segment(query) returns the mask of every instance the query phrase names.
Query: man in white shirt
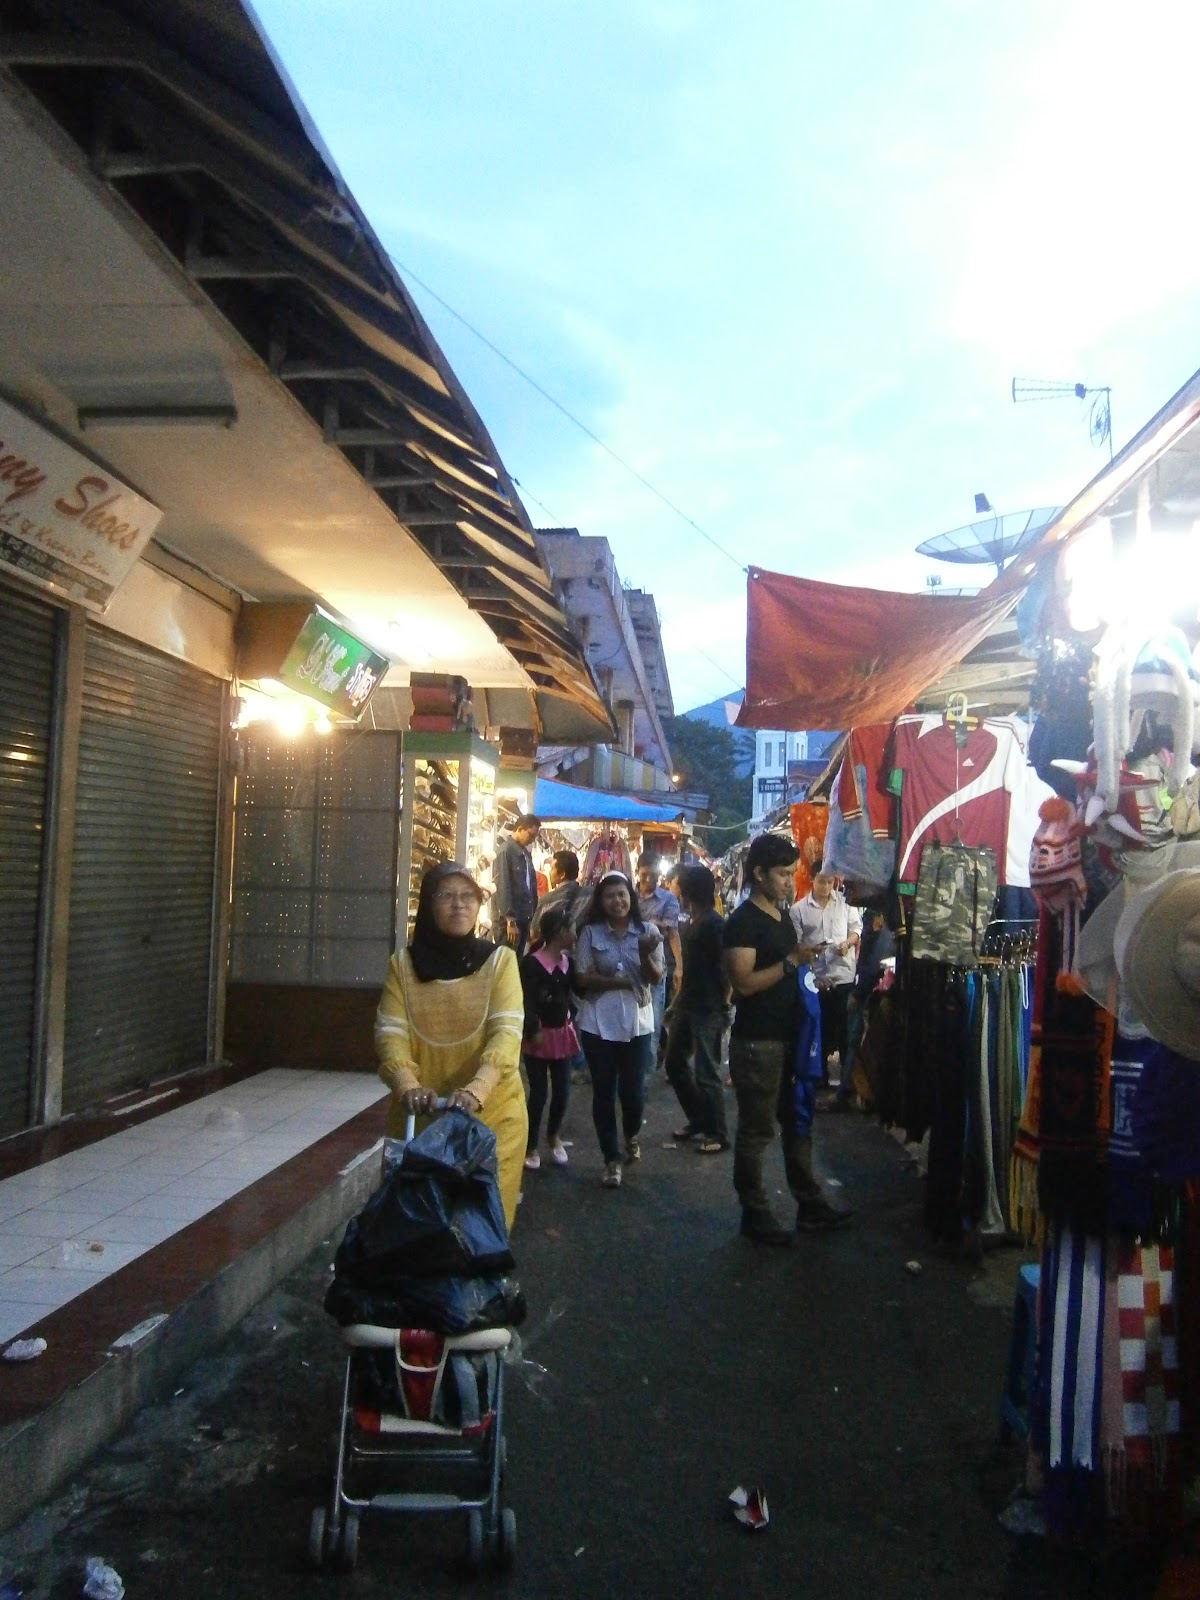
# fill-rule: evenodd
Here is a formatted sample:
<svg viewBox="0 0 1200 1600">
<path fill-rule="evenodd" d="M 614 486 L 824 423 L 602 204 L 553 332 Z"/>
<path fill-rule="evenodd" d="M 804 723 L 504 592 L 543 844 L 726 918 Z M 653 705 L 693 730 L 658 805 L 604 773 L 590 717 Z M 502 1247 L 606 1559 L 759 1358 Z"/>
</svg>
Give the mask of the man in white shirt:
<svg viewBox="0 0 1200 1600">
<path fill-rule="evenodd" d="M 790 914 L 800 944 L 819 951 L 811 964 L 821 1009 L 823 1081 L 827 1083 L 830 1057 L 836 1052 L 844 1069 L 848 1053 L 847 1007 L 853 991 L 862 926 L 861 912 L 847 903 L 834 875 L 824 871 L 820 860 L 812 868 L 812 891 L 792 906 Z"/>
</svg>

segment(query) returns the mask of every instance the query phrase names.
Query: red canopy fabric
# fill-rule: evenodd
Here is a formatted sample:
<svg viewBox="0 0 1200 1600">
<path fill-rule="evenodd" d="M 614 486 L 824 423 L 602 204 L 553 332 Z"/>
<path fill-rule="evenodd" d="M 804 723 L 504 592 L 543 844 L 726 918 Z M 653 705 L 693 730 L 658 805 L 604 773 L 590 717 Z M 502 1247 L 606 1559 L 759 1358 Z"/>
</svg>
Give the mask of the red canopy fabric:
<svg viewBox="0 0 1200 1600">
<path fill-rule="evenodd" d="M 747 684 L 737 726 L 788 729 L 839 729 L 893 719 L 946 669 L 958 663 L 1015 604 L 1020 593 L 985 593 L 970 597 L 891 592 L 829 584 L 749 568 L 747 594 Z"/>
</svg>

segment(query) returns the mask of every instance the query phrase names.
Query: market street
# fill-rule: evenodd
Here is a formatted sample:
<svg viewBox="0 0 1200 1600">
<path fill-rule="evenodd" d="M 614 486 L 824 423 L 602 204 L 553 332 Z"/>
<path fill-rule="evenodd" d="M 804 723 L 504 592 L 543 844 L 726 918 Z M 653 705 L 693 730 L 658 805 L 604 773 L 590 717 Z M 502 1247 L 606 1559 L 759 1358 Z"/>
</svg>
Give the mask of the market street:
<svg viewBox="0 0 1200 1600">
<path fill-rule="evenodd" d="M 617 1193 L 602 1189 L 585 1091 L 576 1089 L 568 1120 L 571 1166 L 530 1174 L 513 1239 L 531 1310 L 510 1392 L 508 1500 L 519 1516 L 518 1553 L 512 1578 L 477 1580 L 477 1589 L 535 1596 L 813 1595 L 898 1600 L 908 1597 L 1150 1595 L 1153 1586 L 1115 1568 L 1049 1561 L 1042 1541 L 1013 1539 L 996 1520 L 1021 1472 L 1020 1448 L 996 1449 L 998 1396 L 1005 1359 L 1016 1252 L 990 1255 L 981 1271 L 931 1250 L 921 1224 L 922 1184 L 910 1155 L 871 1120 L 822 1115 L 817 1129 L 820 1166 L 859 1213 L 854 1228 L 765 1251 L 738 1239 L 728 1159 L 662 1147 L 679 1112 L 660 1075 L 650 1089 L 644 1159 Z M 322 1306 L 332 1240 L 252 1313 L 222 1347 L 181 1377 L 176 1395 L 149 1409 L 54 1501 L 0 1539 L 0 1579 L 25 1573 L 27 1596 L 76 1596 L 88 1555 L 101 1555 L 121 1573 L 129 1599 L 223 1600 L 325 1593 L 451 1595 L 464 1589 L 462 1519 L 364 1519 L 359 1567 L 353 1577 L 309 1576 L 304 1557 L 310 1511 L 328 1492 L 340 1381 L 340 1341 Z M 770 1527 L 751 1534 L 734 1523 L 726 1497 L 737 1484 L 762 1486 L 769 1500 Z"/>
</svg>

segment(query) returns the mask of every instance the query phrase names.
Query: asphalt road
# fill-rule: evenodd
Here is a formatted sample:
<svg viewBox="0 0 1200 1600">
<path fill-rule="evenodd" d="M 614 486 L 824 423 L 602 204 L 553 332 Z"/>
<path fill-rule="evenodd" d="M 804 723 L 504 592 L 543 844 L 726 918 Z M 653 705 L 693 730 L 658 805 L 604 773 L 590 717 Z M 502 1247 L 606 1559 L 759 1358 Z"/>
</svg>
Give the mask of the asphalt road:
<svg viewBox="0 0 1200 1600">
<path fill-rule="evenodd" d="M 366 1518 L 354 1576 L 308 1573 L 304 1554 L 311 1508 L 328 1495 L 342 1368 L 337 1332 L 320 1308 L 335 1239 L 315 1253 L 162 1403 L 150 1407 L 54 1501 L 0 1541 L 0 1579 L 19 1574 L 26 1594 L 50 1600 L 79 1594 L 87 1555 L 101 1555 L 122 1575 L 129 1600 L 292 1600 L 297 1595 L 460 1596 L 465 1586 L 517 1595 L 761 1597 L 798 1594 L 882 1600 L 1151 1595 L 1151 1574 L 1085 1555 L 1056 1556 L 1039 1540 L 1008 1535 L 996 1518 L 1022 1473 L 1020 1447 L 996 1447 L 997 1407 L 1018 1256 L 1003 1251 L 978 1266 L 933 1252 L 920 1224 L 921 1179 L 890 1135 L 862 1117 L 819 1117 L 818 1165 L 859 1213 L 852 1229 L 768 1251 L 738 1239 L 729 1159 L 662 1147 L 679 1112 L 660 1077 L 650 1093 L 643 1159 L 618 1192 L 603 1190 L 586 1095 L 577 1090 L 566 1133 L 574 1140 L 569 1168 L 530 1175 L 513 1240 L 530 1306 L 520 1361 L 510 1371 L 508 1500 L 519 1516 L 518 1558 L 511 1576 L 465 1577 L 462 1518 Z M 733 1521 L 727 1497 L 737 1484 L 762 1486 L 768 1496 L 770 1527 L 751 1534 Z"/>
</svg>

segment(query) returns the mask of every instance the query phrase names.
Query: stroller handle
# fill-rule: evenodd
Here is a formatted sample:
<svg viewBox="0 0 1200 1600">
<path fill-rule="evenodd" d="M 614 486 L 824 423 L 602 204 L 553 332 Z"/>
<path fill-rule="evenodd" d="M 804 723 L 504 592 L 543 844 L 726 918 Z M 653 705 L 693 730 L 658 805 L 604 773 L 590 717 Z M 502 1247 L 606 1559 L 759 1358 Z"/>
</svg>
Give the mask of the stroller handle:
<svg viewBox="0 0 1200 1600">
<path fill-rule="evenodd" d="M 415 1113 L 409 1112 L 407 1116 L 404 1139 L 405 1143 L 411 1142 L 415 1134 Z M 433 1115 L 441 1115 L 451 1107 L 448 1097 L 440 1096 L 435 1100 L 432 1110 Z"/>
</svg>

